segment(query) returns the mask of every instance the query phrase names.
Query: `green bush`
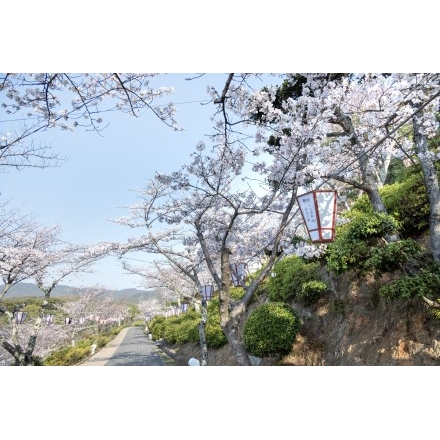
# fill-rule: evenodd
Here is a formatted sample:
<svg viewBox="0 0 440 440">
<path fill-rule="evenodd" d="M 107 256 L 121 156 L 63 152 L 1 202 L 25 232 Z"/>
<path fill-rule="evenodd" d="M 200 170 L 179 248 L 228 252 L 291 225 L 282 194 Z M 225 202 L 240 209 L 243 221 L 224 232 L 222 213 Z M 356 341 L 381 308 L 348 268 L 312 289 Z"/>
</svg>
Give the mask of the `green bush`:
<svg viewBox="0 0 440 440">
<path fill-rule="evenodd" d="M 169 317 L 164 324 L 163 327 L 164 330 L 163 335 L 167 342 L 172 343 L 176 343 L 179 336 L 180 326 L 175 317 Z"/>
<path fill-rule="evenodd" d="M 293 344 L 300 329 L 300 320 L 295 310 L 287 304 L 282 302 L 273 302 L 264 304 L 256 308 L 250 315 L 244 325 L 243 341 L 246 349 L 249 354 L 260 357 L 264 357 L 287 354 L 291 351 Z"/>
<path fill-rule="evenodd" d="M 75 365 L 84 360 L 90 355 L 90 350 L 91 342 L 89 346 L 66 347 L 61 349 L 54 352 L 45 359 L 43 363 L 44 366 L 66 366 Z"/>
<path fill-rule="evenodd" d="M 239 300 L 244 296 L 245 292 L 245 290 L 241 287 L 230 286 L 230 297 L 235 300 Z"/>
<path fill-rule="evenodd" d="M 429 262 L 426 266 L 421 268 L 417 274 L 413 276 L 406 275 L 384 286 L 379 289 L 380 294 L 386 298 L 395 300 L 396 299 L 406 299 L 424 296 L 434 301 L 438 301 L 440 298 L 440 264 L 436 262 Z"/>
<path fill-rule="evenodd" d="M 191 310 L 186 313 L 182 314 L 177 317 L 155 317 L 149 324 L 150 331 L 154 340 L 164 338 L 170 343 L 199 342 L 199 325 L 201 321 L 201 313 Z M 206 342 L 208 346 L 213 348 L 223 346 L 227 341 L 223 331 L 220 326 L 220 321 L 218 305 L 218 298 L 208 302 L 208 317 L 205 329 Z M 239 295 L 244 294 L 240 288 L 236 290 Z"/>
<path fill-rule="evenodd" d="M 75 347 L 70 346 L 61 348 L 61 349 L 55 351 L 45 358 L 42 365 L 49 366 L 61 366 L 76 365 L 90 356 L 92 344 L 96 344 L 97 349 L 101 348 L 108 344 L 123 328 L 122 326 L 111 328 L 99 335 L 94 335 L 78 340 Z"/>
<path fill-rule="evenodd" d="M 44 361 L 44 365 L 47 366 L 57 366 L 68 365 L 65 360 L 68 353 L 70 352 L 71 348 L 69 347 L 65 347 L 50 354 Z"/>
<path fill-rule="evenodd" d="M 157 340 L 162 338 L 164 335 L 165 328 L 166 318 L 162 316 L 156 316 L 150 321 L 148 325 L 150 332 L 152 335 L 153 340 Z"/>
<path fill-rule="evenodd" d="M 213 348 L 218 348 L 226 344 L 227 342 L 226 336 L 220 326 L 220 318 L 219 305 L 218 300 L 209 304 L 208 305 L 208 317 L 205 329 L 205 331 L 207 346 Z"/>
<path fill-rule="evenodd" d="M 193 320 L 195 319 L 189 320 L 189 319 L 183 321 L 180 325 L 180 333 L 177 339 L 177 343 L 194 342 L 199 342 L 199 338 L 198 325 L 199 320 Z"/>
<path fill-rule="evenodd" d="M 404 180 L 389 185 L 385 185 L 379 191 L 387 212 L 399 221 L 400 227 L 399 235 L 403 238 L 415 238 L 420 236 L 429 229 L 429 214 L 430 210 L 426 192 L 426 188 L 420 173 L 411 174 L 407 171 Z M 367 196 L 363 195 L 354 203 L 351 209 L 352 213 L 373 213 L 372 206 Z"/>
<path fill-rule="evenodd" d="M 297 294 L 297 300 L 301 303 L 307 306 L 310 306 L 316 303 L 328 290 L 327 284 L 321 281 L 317 280 L 312 280 L 302 284 L 301 289 Z"/>
<path fill-rule="evenodd" d="M 273 271 L 273 276 L 268 278 L 267 287 L 270 301 L 287 301 L 291 299 L 295 299 L 299 301 L 304 301 L 310 305 L 318 299 L 320 293 L 324 290 L 316 285 L 316 289 L 312 292 L 313 288 L 313 284 L 307 287 L 307 283 L 314 281 L 323 283 L 320 278 L 319 271 L 319 265 L 316 263 L 306 263 L 299 257 L 292 255 L 284 258 L 275 265 Z"/>
<path fill-rule="evenodd" d="M 90 356 L 90 349 L 73 347 L 67 354 L 65 360 L 66 364 L 64 365 L 75 365 L 84 360 L 89 356 Z"/>
<path fill-rule="evenodd" d="M 111 336 L 105 335 L 101 335 L 96 338 L 95 343 L 97 347 L 97 349 L 104 347 L 112 338 Z"/>
<path fill-rule="evenodd" d="M 379 274 L 394 271 L 399 269 L 412 258 L 418 256 L 422 250 L 421 246 L 411 238 L 388 243 L 385 237 L 399 232 L 399 223 L 394 217 L 381 213 L 372 212 L 364 213 L 353 211 L 349 222 L 337 227 L 335 241 L 327 246 L 324 256 L 328 269 L 336 274 L 340 274 L 349 271 L 354 271 L 358 276 L 363 276 L 369 273 Z"/>
</svg>

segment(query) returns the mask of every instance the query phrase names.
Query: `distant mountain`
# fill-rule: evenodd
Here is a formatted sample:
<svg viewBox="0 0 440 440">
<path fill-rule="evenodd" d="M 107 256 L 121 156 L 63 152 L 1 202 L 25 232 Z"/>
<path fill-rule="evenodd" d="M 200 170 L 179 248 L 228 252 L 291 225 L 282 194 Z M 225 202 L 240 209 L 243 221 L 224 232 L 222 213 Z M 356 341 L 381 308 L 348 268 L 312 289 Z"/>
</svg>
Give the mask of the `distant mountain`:
<svg viewBox="0 0 440 440">
<path fill-rule="evenodd" d="M 124 300 L 130 303 L 137 303 L 141 300 L 155 299 L 159 299 L 159 293 L 155 290 L 141 290 L 134 288 L 130 288 L 121 290 L 111 291 L 116 300 L 117 299 Z"/>
<path fill-rule="evenodd" d="M 116 290 L 109 290 L 109 295 L 111 295 L 118 300 L 123 300 L 129 303 L 137 303 L 143 299 L 145 300 L 153 298 L 159 298 L 159 293 L 154 290 L 142 290 L 134 288 L 126 288 L 128 289 Z M 26 283 L 19 283 L 11 287 L 6 295 L 6 298 L 30 297 L 37 296 L 42 296 L 42 293 L 34 283 Z M 61 297 L 74 296 L 78 294 L 78 290 L 77 288 L 65 285 L 58 285 L 53 289 L 51 296 L 54 297 Z"/>
</svg>

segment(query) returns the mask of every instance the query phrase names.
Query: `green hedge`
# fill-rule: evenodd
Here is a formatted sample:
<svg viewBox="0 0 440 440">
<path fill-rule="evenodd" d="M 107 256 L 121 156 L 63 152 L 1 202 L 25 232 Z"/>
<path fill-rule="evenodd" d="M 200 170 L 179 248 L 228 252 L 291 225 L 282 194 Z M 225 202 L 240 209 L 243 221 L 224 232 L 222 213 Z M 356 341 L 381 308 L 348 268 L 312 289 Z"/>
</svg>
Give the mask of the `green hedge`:
<svg viewBox="0 0 440 440">
<path fill-rule="evenodd" d="M 287 304 L 282 302 L 273 302 L 264 304 L 256 308 L 250 315 L 244 325 L 243 342 L 249 354 L 259 357 L 264 357 L 287 354 L 292 350 L 292 346 L 301 327 L 299 318 L 295 310 Z"/>
<path fill-rule="evenodd" d="M 91 347 L 94 343 L 97 349 L 101 348 L 108 344 L 124 327 L 120 326 L 121 327 L 114 327 L 106 331 L 99 335 L 94 335 L 77 341 L 75 347 L 70 346 L 68 347 L 64 347 L 51 353 L 50 355 L 46 357 L 42 363 L 45 366 L 67 366 L 76 365 L 82 361 L 86 360 L 91 354 Z"/>
<path fill-rule="evenodd" d="M 178 316 L 166 318 L 161 316 L 154 318 L 148 325 L 151 333 L 154 340 L 165 338 L 168 343 L 176 343 L 199 342 L 199 325 L 201 321 L 201 313 L 192 309 Z M 208 302 L 208 317 L 205 329 L 205 333 L 207 345 L 212 348 L 220 347 L 226 344 L 227 340 L 220 326 L 219 305 L 218 299 L 216 298 Z M 243 295 L 243 289 L 239 289 L 234 293 L 239 297 Z"/>
</svg>

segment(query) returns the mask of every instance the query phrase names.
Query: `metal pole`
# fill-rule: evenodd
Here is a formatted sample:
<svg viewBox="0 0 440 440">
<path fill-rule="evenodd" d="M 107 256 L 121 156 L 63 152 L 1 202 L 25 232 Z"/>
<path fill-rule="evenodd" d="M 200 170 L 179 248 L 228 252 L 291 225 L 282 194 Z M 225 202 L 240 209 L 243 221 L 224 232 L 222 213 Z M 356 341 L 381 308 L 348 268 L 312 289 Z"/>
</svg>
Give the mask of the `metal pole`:
<svg viewBox="0 0 440 440">
<path fill-rule="evenodd" d="M 202 354 L 201 366 L 208 366 L 208 352 L 207 347 L 205 330 L 207 321 L 207 302 L 205 298 L 202 298 L 201 303 L 201 312 L 202 316 L 201 321 L 199 324 L 199 332 L 200 342 Z"/>
</svg>

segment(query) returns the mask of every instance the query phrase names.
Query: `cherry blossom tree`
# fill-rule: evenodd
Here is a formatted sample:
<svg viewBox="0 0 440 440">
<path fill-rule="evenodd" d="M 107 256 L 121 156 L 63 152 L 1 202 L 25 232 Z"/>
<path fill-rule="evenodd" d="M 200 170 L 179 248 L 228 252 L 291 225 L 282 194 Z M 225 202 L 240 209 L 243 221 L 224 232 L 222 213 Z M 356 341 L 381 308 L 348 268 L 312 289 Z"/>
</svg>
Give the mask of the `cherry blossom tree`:
<svg viewBox="0 0 440 440">
<path fill-rule="evenodd" d="M 43 293 L 43 300 L 36 317 L 28 334 L 27 342 L 23 345 L 19 335 L 20 331 L 15 319 L 15 313 L 20 309 L 9 310 L 0 303 L 0 312 L 8 317 L 11 330 L 8 338 L 0 340 L 0 346 L 4 349 L 14 358 L 16 365 L 32 365 L 34 361 L 33 354 L 36 347 L 37 339 L 43 326 L 44 320 L 50 308 L 50 301 L 51 293 L 60 281 L 73 274 L 89 270 L 92 265 L 109 253 L 111 246 L 105 242 L 95 246 L 66 245 L 58 239 L 59 228 L 30 228 L 26 222 L 24 228 L 20 222 L 15 230 L 11 229 L 3 238 L 4 245 L 0 249 L 2 260 L 0 267 L 2 277 L 5 283 L 2 296 L 5 296 L 8 288 L 13 284 L 26 279 L 33 280 Z"/>
<path fill-rule="evenodd" d="M 39 133 L 54 128 L 62 130 L 72 131 L 78 127 L 99 132 L 105 128 L 105 113 L 116 111 L 125 112 L 137 117 L 146 110 L 161 120 L 164 124 L 177 129 L 177 124 L 174 118 L 175 110 L 174 104 L 156 105 L 155 101 L 159 98 L 173 93 L 173 89 L 168 87 L 153 87 L 152 83 L 157 75 L 152 73 L 148 74 L 134 73 L 101 73 L 97 74 L 83 73 L 2 73 L 0 77 L 0 91 L 2 127 L 0 133 L 0 165 L 21 169 L 25 167 L 44 167 L 58 164 L 59 155 L 51 150 L 50 146 L 38 144 L 33 138 Z"/>
<path fill-rule="evenodd" d="M 424 80 L 416 75 L 410 79 L 418 84 L 422 83 L 424 88 L 418 89 L 418 93 L 412 93 L 411 98 L 410 105 L 413 110 L 418 111 L 416 115 L 413 119 L 413 128 L 414 152 L 420 164 L 422 171 L 430 207 L 429 223 L 430 237 L 430 247 L 434 261 L 440 262 L 440 193 L 438 175 L 436 166 L 440 158 L 439 144 L 432 144 L 431 139 L 438 134 L 439 120 L 439 116 L 440 75 L 436 76 L 436 82 Z"/>
<path fill-rule="evenodd" d="M 12 286 L 24 280 L 32 278 L 45 267 L 46 263 L 43 256 L 48 247 L 52 245 L 56 242 L 60 229 L 58 225 L 47 227 L 39 225 L 32 216 L 26 214 L 22 214 L 19 209 L 13 208 L 11 210 L 6 202 L 0 209 L 0 275 L 3 282 L 0 292 L 0 302 L 4 297 Z"/>
<path fill-rule="evenodd" d="M 316 188 L 324 184 L 334 187 L 341 182 L 366 193 L 375 211 L 387 213 L 379 191 L 386 179 L 391 158 L 408 159 L 415 163 L 421 161 L 431 205 L 431 245 L 434 256 L 436 246 L 432 238 L 437 235 L 435 224 L 436 200 L 434 164 L 437 159 L 435 148 L 429 142 L 438 132 L 439 82 L 440 74 L 326 74 L 306 73 L 288 75 L 281 87 L 271 88 L 265 87 L 260 91 L 250 93 L 241 91 L 240 106 L 235 99 L 231 108 L 242 115 L 243 119 L 254 120 L 258 125 L 258 136 L 265 141 L 265 150 L 271 154 L 281 148 L 286 139 L 306 127 L 309 131 L 309 148 L 302 172 L 302 186 Z M 388 239 L 398 239 L 397 235 Z"/>
<path fill-rule="evenodd" d="M 141 265 L 137 264 L 130 264 L 124 260 L 122 264 L 123 269 L 129 273 L 141 277 L 141 281 L 140 286 L 146 289 L 155 289 L 159 294 L 161 303 L 176 303 L 180 310 L 182 302 L 192 303 L 196 301 L 197 291 L 193 282 L 188 277 L 183 275 L 181 271 L 174 269 L 170 262 L 155 260 L 148 262 Z"/>
<path fill-rule="evenodd" d="M 76 336 L 88 329 L 99 332 L 100 328 L 104 325 L 120 325 L 128 316 L 128 305 L 122 301 L 114 298 L 107 288 L 97 285 L 97 286 L 77 288 L 73 294 L 74 300 L 63 303 L 59 308 L 66 314 L 66 324 L 63 329 L 69 333 L 72 347 L 76 345 Z"/>
<path fill-rule="evenodd" d="M 256 165 L 253 170 L 245 168 L 247 151 L 240 142 L 228 142 L 231 133 L 219 131 L 216 144 L 210 153 L 205 153 L 206 146 L 201 142 L 193 155 L 192 162 L 171 175 L 157 174 L 144 189 L 139 191 L 142 202 L 130 207 L 132 215 L 115 220 L 119 223 L 134 227 L 142 227 L 147 233 L 120 246 L 123 252 L 142 251 L 161 255 L 179 271 L 193 281 L 200 291 L 199 268 L 206 268 L 219 291 L 221 325 L 234 351 L 237 365 L 251 365 L 238 329 L 248 305 L 259 284 L 270 272 L 272 267 L 279 258 L 279 249 L 285 233 L 292 221 L 292 213 L 296 200 L 297 183 L 295 170 L 299 168 L 303 156 L 299 155 L 286 161 L 282 154 L 278 155 L 271 165 Z M 261 272 L 246 290 L 242 299 L 236 302 L 232 301 L 229 294 L 230 282 L 230 264 L 235 258 L 249 261 L 256 257 L 259 261 L 262 254 L 269 250 L 270 257 Z M 266 171 L 267 179 L 261 178 L 261 170 Z M 254 174 L 254 188 L 252 188 L 250 174 Z M 290 142 L 285 148 L 294 148 Z M 277 179 L 278 185 L 272 184 Z"/>
<path fill-rule="evenodd" d="M 139 309 L 143 317 L 145 324 L 145 331 L 147 332 L 149 331 L 148 326 L 149 321 L 155 316 L 161 314 L 163 310 L 163 304 L 156 299 L 152 298 L 147 300 L 140 300 L 138 306 Z"/>
</svg>

